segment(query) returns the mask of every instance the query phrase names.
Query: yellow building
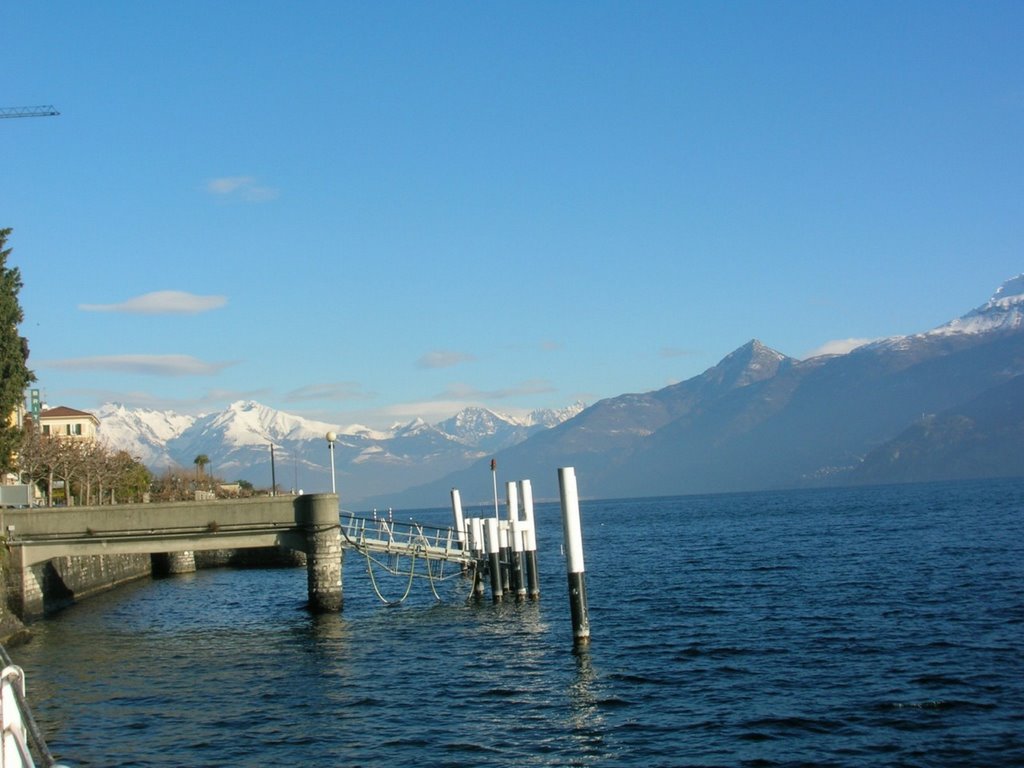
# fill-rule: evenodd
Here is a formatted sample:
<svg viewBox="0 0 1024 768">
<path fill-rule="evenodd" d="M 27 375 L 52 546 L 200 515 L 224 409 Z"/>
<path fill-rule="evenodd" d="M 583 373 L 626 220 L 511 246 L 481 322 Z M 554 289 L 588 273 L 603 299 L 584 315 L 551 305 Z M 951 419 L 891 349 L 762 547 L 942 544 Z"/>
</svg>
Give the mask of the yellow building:
<svg viewBox="0 0 1024 768">
<path fill-rule="evenodd" d="M 87 440 L 96 440 L 99 425 L 99 421 L 93 414 L 62 406 L 45 410 L 40 413 L 38 420 L 42 434 L 63 437 L 72 437 Z"/>
</svg>

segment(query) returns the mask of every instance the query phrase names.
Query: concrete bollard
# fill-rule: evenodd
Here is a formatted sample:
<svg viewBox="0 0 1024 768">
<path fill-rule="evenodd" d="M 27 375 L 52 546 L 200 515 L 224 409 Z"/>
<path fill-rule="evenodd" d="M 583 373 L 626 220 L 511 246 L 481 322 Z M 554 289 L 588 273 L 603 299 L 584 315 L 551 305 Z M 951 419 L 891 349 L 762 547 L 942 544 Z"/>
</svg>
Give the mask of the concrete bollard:
<svg viewBox="0 0 1024 768">
<path fill-rule="evenodd" d="M 526 479 L 519 482 L 520 499 L 524 529 L 524 552 L 526 585 L 528 597 L 532 600 L 537 600 L 540 594 L 537 558 L 537 546 L 533 504 L 532 487 L 530 480 Z"/>
<path fill-rule="evenodd" d="M 294 502 L 297 522 L 306 534 L 307 572 L 309 609 L 316 613 L 341 612 L 343 604 L 342 569 L 343 565 L 338 498 L 337 494 L 311 494 L 297 497 Z"/>
<path fill-rule="evenodd" d="M 590 629 L 586 590 L 584 558 L 576 478 L 574 467 L 558 468 L 563 525 L 563 531 L 566 555 L 567 577 L 575 648 L 579 650 L 587 648 L 590 642 Z"/>
</svg>

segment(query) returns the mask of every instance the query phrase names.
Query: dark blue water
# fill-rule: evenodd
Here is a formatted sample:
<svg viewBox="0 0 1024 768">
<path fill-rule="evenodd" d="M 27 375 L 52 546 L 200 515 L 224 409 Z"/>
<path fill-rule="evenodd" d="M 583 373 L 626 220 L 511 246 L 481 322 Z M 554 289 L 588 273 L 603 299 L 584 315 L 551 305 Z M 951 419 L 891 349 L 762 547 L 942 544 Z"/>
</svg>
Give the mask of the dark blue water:
<svg viewBox="0 0 1024 768">
<path fill-rule="evenodd" d="M 592 766 L 1024 766 L 1024 481 L 582 503 L 592 641 L 588 655 L 573 654 L 558 505 L 538 506 L 543 598 L 538 604 L 468 603 L 469 585 L 457 578 L 438 585 L 443 601 L 437 604 L 425 580 L 415 584 L 408 602 L 385 608 L 373 593 L 363 560 L 349 554 L 345 567 L 345 610 L 341 616 L 312 617 L 304 611 L 305 573 L 301 570 L 218 570 L 135 584 L 86 601 L 34 627 L 37 637 L 12 655 L 26 669 L 31 699 L 54 753 L 74 766 Z M 400 596 L 406 582 L 378 574 L 383 589 Z"/>
</svg>

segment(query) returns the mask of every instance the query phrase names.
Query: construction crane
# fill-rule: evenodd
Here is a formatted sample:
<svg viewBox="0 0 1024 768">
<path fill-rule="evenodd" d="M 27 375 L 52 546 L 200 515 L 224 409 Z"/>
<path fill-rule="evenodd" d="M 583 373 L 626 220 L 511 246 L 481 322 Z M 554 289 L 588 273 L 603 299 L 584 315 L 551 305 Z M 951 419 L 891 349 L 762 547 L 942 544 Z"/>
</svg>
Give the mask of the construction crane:
<svg viewBox="0 0 1024 768">
<path fill-rule="evenodd" d="M 60 114 L 52 105 L 46 105 L 44 106 L 14 107 L 0 108 L 0 118 L 42 117 L 49 116 L 56 116 Z"/>
</svg>

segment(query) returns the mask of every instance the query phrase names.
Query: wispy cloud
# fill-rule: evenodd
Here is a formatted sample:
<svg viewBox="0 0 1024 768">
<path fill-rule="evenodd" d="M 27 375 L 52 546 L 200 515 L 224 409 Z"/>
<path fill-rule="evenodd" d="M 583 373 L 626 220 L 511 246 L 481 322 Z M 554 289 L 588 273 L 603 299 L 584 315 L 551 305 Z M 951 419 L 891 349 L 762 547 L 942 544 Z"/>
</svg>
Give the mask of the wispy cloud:
<svg viewBox="0 0 1024 768">
<path fill-rule="evenodd" d="M 335 382 L 309 385 L 292 390 L 285 395 L 285 399 L 292 402 L 307 401 L 341 401 L 364 400 L 373 398 L 374 394 L 365 391 L 360 384 L 353 382 Z"/>
<path fill-rule="evenodd" d="M 168 377 L 203 376 L 215 375 L 236 362 L 207 362 L 188 355 L 128 355 L 97 356 L 40 362 L 41 367 L 78 371 L 95 371 L 150 375 Z"/>
<path fill-rule="evenodd" d="M 106 388 L 102 389 L 75 387 L 60 390 L 48 396 L 50 403 L 73 402 L 81 405 L 91 401 L 97 408 L 100 404 L 113 403 L 121 404 L 131 408 L 143 408 L 161 411 L 173 411 L 179 414 L 196 416 L 224 409 L 227 404 L 240 400 L 259 400 L 273 395 L 268 389 L 262 388 L 247 390 L 213 389 L 190 397 L 171 397 L 154 393 L 152 390 L 126 390 Z"/>
<path fill-rule="evenodd" d="M 483 390 L 460 383 L 452 384 L 444 391 L 435 396 L 432 400 L 439 401 L 485 401 L 509 398 L 526 395 L 542 394 L 557 391 L 549 381 L 540 379 L 535 379 L 522 382 L 512 387 L 490 390 Z"/>
<path fill-rule="evenodd" d="M 877 340 L 870 338 L 849 338 L 829 341 L 808 353 L 805 358 L 810 358 L 825 355 L 843 355 L 859 347 Z"/>
<path fill-rule="evenodd" d="M 205 296 L 179 291 L 168 290 L 148 293 L 115 304 L 81 304 L 77 306 L 81 311 L 98 312 L 119 312 L 137 314 L 197 314 L 217 309 L 227 304 L 226 296 L 214 295 Z"/>
<path fill-rule="evenodd" d="M 443 350 L 435 350 L 427 353 L 420 357 L 416 362 L 416 367 L 427 369 L 432 369 L 452 367 L 465 362 L 471 362 L 476 360 L 475 356 L 471 354 L 453 351 Z"/>
<path fill-rule="evenodd" d="M 262 184 L 253 176 L 231 176 L 215 178 L 208 181 L 206 189 L 209 193 L 220 197 L 227 197 L 253 203 L 264 202 L 278 198 L 279 193 L 277 189 Z"/>
</svg>

